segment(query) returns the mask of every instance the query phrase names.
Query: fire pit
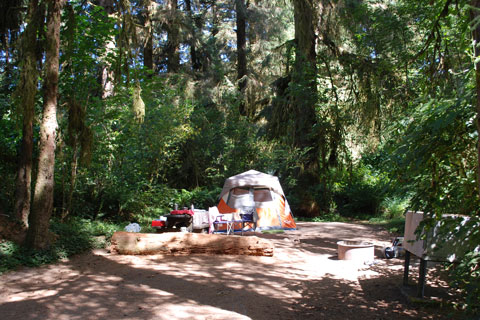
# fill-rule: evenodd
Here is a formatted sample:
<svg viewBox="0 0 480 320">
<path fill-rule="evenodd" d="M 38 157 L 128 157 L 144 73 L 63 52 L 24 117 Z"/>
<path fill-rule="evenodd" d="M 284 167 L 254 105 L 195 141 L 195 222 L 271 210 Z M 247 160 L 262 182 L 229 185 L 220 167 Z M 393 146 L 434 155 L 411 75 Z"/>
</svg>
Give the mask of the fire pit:
<svg viewBox="0 0 480 320">
<path fill-rule="evenodd" d="M 351 260 L 364 262 L 367 261 L 374 261 L 374 244 L 369 242 L 359 241 L 354 241 L 344 240 L 337 242 L 338 248 L 338 260 Z"/>
</svg>

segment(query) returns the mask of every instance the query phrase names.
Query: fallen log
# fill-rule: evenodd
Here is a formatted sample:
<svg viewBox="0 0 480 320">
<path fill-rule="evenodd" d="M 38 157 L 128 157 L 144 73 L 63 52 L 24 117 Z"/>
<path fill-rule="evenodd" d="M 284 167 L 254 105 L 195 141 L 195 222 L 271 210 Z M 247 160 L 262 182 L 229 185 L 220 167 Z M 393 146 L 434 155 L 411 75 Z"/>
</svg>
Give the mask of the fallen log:
<svg viewBox="0 0 480 320">
<path fill-rule="evenodd" d="M 274 245 L 270 240 L 264 239 L 254 236 L 244 236 L 209 234 L 170 232 L 158 234 L 150 233 L 134 233 L 121 231 L 117 231 L 112 235 L 110 250 L 112 253 L 123 254 L 142 255 L 153 254 L 216 254 L 239 255 L 268 256 L 273 256 Z"/>
</svg>

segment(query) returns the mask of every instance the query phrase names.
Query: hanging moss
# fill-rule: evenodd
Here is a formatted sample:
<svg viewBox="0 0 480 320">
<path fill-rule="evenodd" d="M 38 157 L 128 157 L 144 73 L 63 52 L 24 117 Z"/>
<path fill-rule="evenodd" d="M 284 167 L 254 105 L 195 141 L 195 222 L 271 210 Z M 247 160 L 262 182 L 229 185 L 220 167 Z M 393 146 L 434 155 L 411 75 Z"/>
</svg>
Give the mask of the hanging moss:
<svg viewBox="0 0 480 320">
<path fill-rule="evenodd" d="M 135 120 L 139 123 L 143 123 L 145 115 L 145 104 L 141 96 L 141 88 L 139 83 L 137 82 L 133 92 L 133 109 Z"/>
<path fill-rule="evenodd" d="M 88 165 L 91 161 L 93 138 L 93 133 L 86 123 L 86 113 L 84 108 L 74 99 L 70 99 L 67 101 L 68 111 L 68 123 L 67 144 L 72 147 L 76 148 L 79 144 L 81 151 L 80 155 L 80 159 L 83 164 Z"/>
<path fill-rule="evenodd" d="M 87 126 L 85 126 L 82 131 L 80 135 L 80 144 L 81 148 L 80 161 L 85 165 L 89 165 L 91 161 L 92 155 L 93 135 L 93 131 Z"/>
</svg>

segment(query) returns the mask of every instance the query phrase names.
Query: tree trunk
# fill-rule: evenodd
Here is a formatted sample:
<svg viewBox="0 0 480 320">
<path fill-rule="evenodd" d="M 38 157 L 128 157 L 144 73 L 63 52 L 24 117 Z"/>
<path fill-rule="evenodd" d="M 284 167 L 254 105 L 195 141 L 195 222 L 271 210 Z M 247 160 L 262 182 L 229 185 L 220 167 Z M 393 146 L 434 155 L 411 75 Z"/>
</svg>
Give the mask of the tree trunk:
<svg viewBox="0 0 480 320">
<path fill-rule="evenodd" d="M 180 67 L 179 50 L 179 36 L 180 38 L 179 26 L 177 8 L 178 7 L 177 0 L 168 0 L 167 3 L 168 19 L 169 21 L 167 29 L 168 29 L 168 36 L 166 52 L 167 52 L 167 71 L 170 73 L 174 73 L 178 72 Z"/>
<path fill-rule="evenodd" d="M 110 248 L 112 252 L 120 254 L 218 254 L 241 255 L 266 256 L 273 256 L 274 246 L 270 240 L 260 238 L 253 236 L 240 236 L 190 233 L 174 232 L 169 232 L 160 234 L 134 233 L 120 231 L 113 234 Z"/>
<path fill-rule="evenodd" d="M 38 170 L 33 201 L 32 210 L 29 221 L 30 225 L 27 235 L 27 245 L 32 248 L 39 249 L 45 249 L 49 244 L 49 223 L 51 214 L 53 209 L 54 175 L 57 120 L 56 116 L 59 67 L 60 30 L 61 18 L 61 10 L 65 0 L 48 0 L 48 4 L 45 65 L 46 70 L 44 90 L 44 97 L 43 116 L 40 131 L 40 143 L 38 165 Z"/>
<path fill-rule="evenodd" d="M 9 58 L 9 50 L 10 52 L 9 43 L 8 35 L 6 32 L 3 36 L 3 41 L 5 46 L 4 50 L 5 58 L 5 73 L 8 74 L 9 64 L 10 63 Z M 37 4 L 34 5 L 37 6 Z"/>
<path fill-rule="evenodd" d="M 476 25 L 476 27 L 472 32 L 473 43 L 474 53 L 475 69 L 476 83 L 476 109 L 477 113 L 476 118 L 476 122 L 478 135 L 477 148 L 477 185 L 479 194 L 480 196 L 480 60 L 480 24 L 474 19 L 479 19 L 480 13 L 480 0 L 473 0 L 471 4 L 473 8 L 470 10 L 471 14 L 471 20 L 473 25 Z"/>
<path fill-rule="evenodd" d="M 200 63 L 196 49 L 196 32 L 195 23 L 193 20 L 193 16 L 192 9 L 191 0 L 185 0 L 185 5 L 188 16 L 190 21 L 190 25 L 192 29 L 192 31 L 190 43 L 190 53 L 191 57 L 192 69 L 195 71 L 199 71 L 201 67 L 201 63 Z"/>
<path fill-rule="evenodd" d="M 238 87 L 242 94 L 245 90 L 247 83 L 247 70 L 246 47 L 246 6 L 244 0 L 235 0 L 236 9 L 237 45 L 237 73 Z M 239 107 L 240 114 L 246 116 L 247 112 L 244 98 Z"/>
<path fill-rule="evenodd" d="M 33 0 L 29 2 L 27 21 L 27 26 L 22 40 L 23 54 L 23 63 L 18 91 L 20 96 L 20 109 L 23 116 L 22 139 L 18 160 L 18 167 L 16 181 L 14 212 L 14 218 L 22 222 L 28 229 L 28 217 L 30 212 L 31 200 L 31 181 L 33 145 L 33 129 L 35 98 L 37 91 L 36 47 L 38 26 L 36 17 L 38 9 L 38 0 Z"/>
<path fill-rule="evenodd" d="M 103 64 L 100 75 L 101 86 L 102 90 L 101 95 L 103 99 L 105 99 L 113 95 L 114 91 L 114 74 L 111 62 L 107 58 L 108 54 L 113 52 L 116 46 L 114 36 L 111 36 L 105 44 L 105 51 L 104 56 L 99 58 L 102 60 Z M 104 8 L 106 14 L 109 15 L 113 14 L 115 11 L 114 0 L 98 0 L 98 5 Z"/>
<path fill-rule="evenodd" d="M 75 134 L 74 140 L 72 143 L 72 158 L 70 164 L 70 182 L 68 194 L 68 197 L 66 201 L 66 205 L 63 207 L 64 209 L 61 216 L 61 221 L 64 221 L 67 216 L 71 213 L 72 209 L 73 196 L 75 188 L 77 178 L 78 160 L 78 145 L 76 133 Z M 63 192 L 65 195 L 65 190 Z"/>
<path fill-rule="evenodd" d="M 11 50 L 10 46 L 9 33 L 4 33 L 2 41 L 4 45 L 3 52 L 4 50 L 4 59 L 5 61 L 4 72 L 3 88 L 2 88 L 4 92 L 9 92 L 9 88 L 11 87 L 13 77 L 12 74 L 12 67 L 10 63 L 10 50 Z"/>
<path fill-rule="evenodd" d="M 152 0 L 144 0 L 144 19 L 145 17 L 144 25 L 146 37 L 145 36 L 144 53 L 144 66 L 149 70 L 154 70 L 153 55 L 153 30 L 151 17 L 152 15 Z"/>
<path fill-rule="evenodd" d="M 317 100 L 317 87 L 316 80 L 317 76 L 316 57 L 316 37 L 315 30 L 316 22 L 315 8 L 313 0 L 293 0 L 294 10 L 295 29 L 296 55 L 292 80 L 297 88 L 293 93 L 293 106 L 295 109 L 295 134 L 294 141 L 296 146 L 302 148 L 309 147 L 307 168 L 315 164 L 318 157 L 318 142 L 312 130 L 315 126 L 316 122 L 316 116 L 315 107 Z"/>
</svg>

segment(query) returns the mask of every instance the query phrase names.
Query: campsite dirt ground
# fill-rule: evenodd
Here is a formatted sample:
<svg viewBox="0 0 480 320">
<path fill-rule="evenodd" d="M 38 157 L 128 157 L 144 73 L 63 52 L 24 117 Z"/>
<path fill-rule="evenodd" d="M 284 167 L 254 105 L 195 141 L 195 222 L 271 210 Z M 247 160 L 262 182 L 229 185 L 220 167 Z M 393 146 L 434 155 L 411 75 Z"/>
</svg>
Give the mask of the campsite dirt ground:
<svg viewBox="0 0 480 320">
<path fill-rule="evenodd" d="M 298 223 L 298 230 L 277 234 L 255 234 L 270 239 L 275 243 L 274 257 L 211 255 L 174 256 L 162 255 L 132 256 L 113 255 L 102 249 L 76 256 L 67 261 L 39 268 L 27 268 L 0 275 L 0 319 L 38 319 L 363 319 L 435 319 L 462 318 L 459 314 L 449 315 L 449 310 L 422 303 L 410 303 L 400 290 L 403 273 L 403 259 L 386 260 L 380 257 L 381 248 L 390 244 L 392 236 L 379 227 L 346 223 Z M 337 259 L 337 244 L 338 240 L 361 240 L 374 242 L 376 249 L 376 260 L 370 265 Z M 429 266 L 427 281 L 426 295 L 452 299 L 456 294 L 442 278 L 438 267 Z M 418 261 L 412 258 L 411 281 L 415 283 L 418 272 Z"/>
</svg>

